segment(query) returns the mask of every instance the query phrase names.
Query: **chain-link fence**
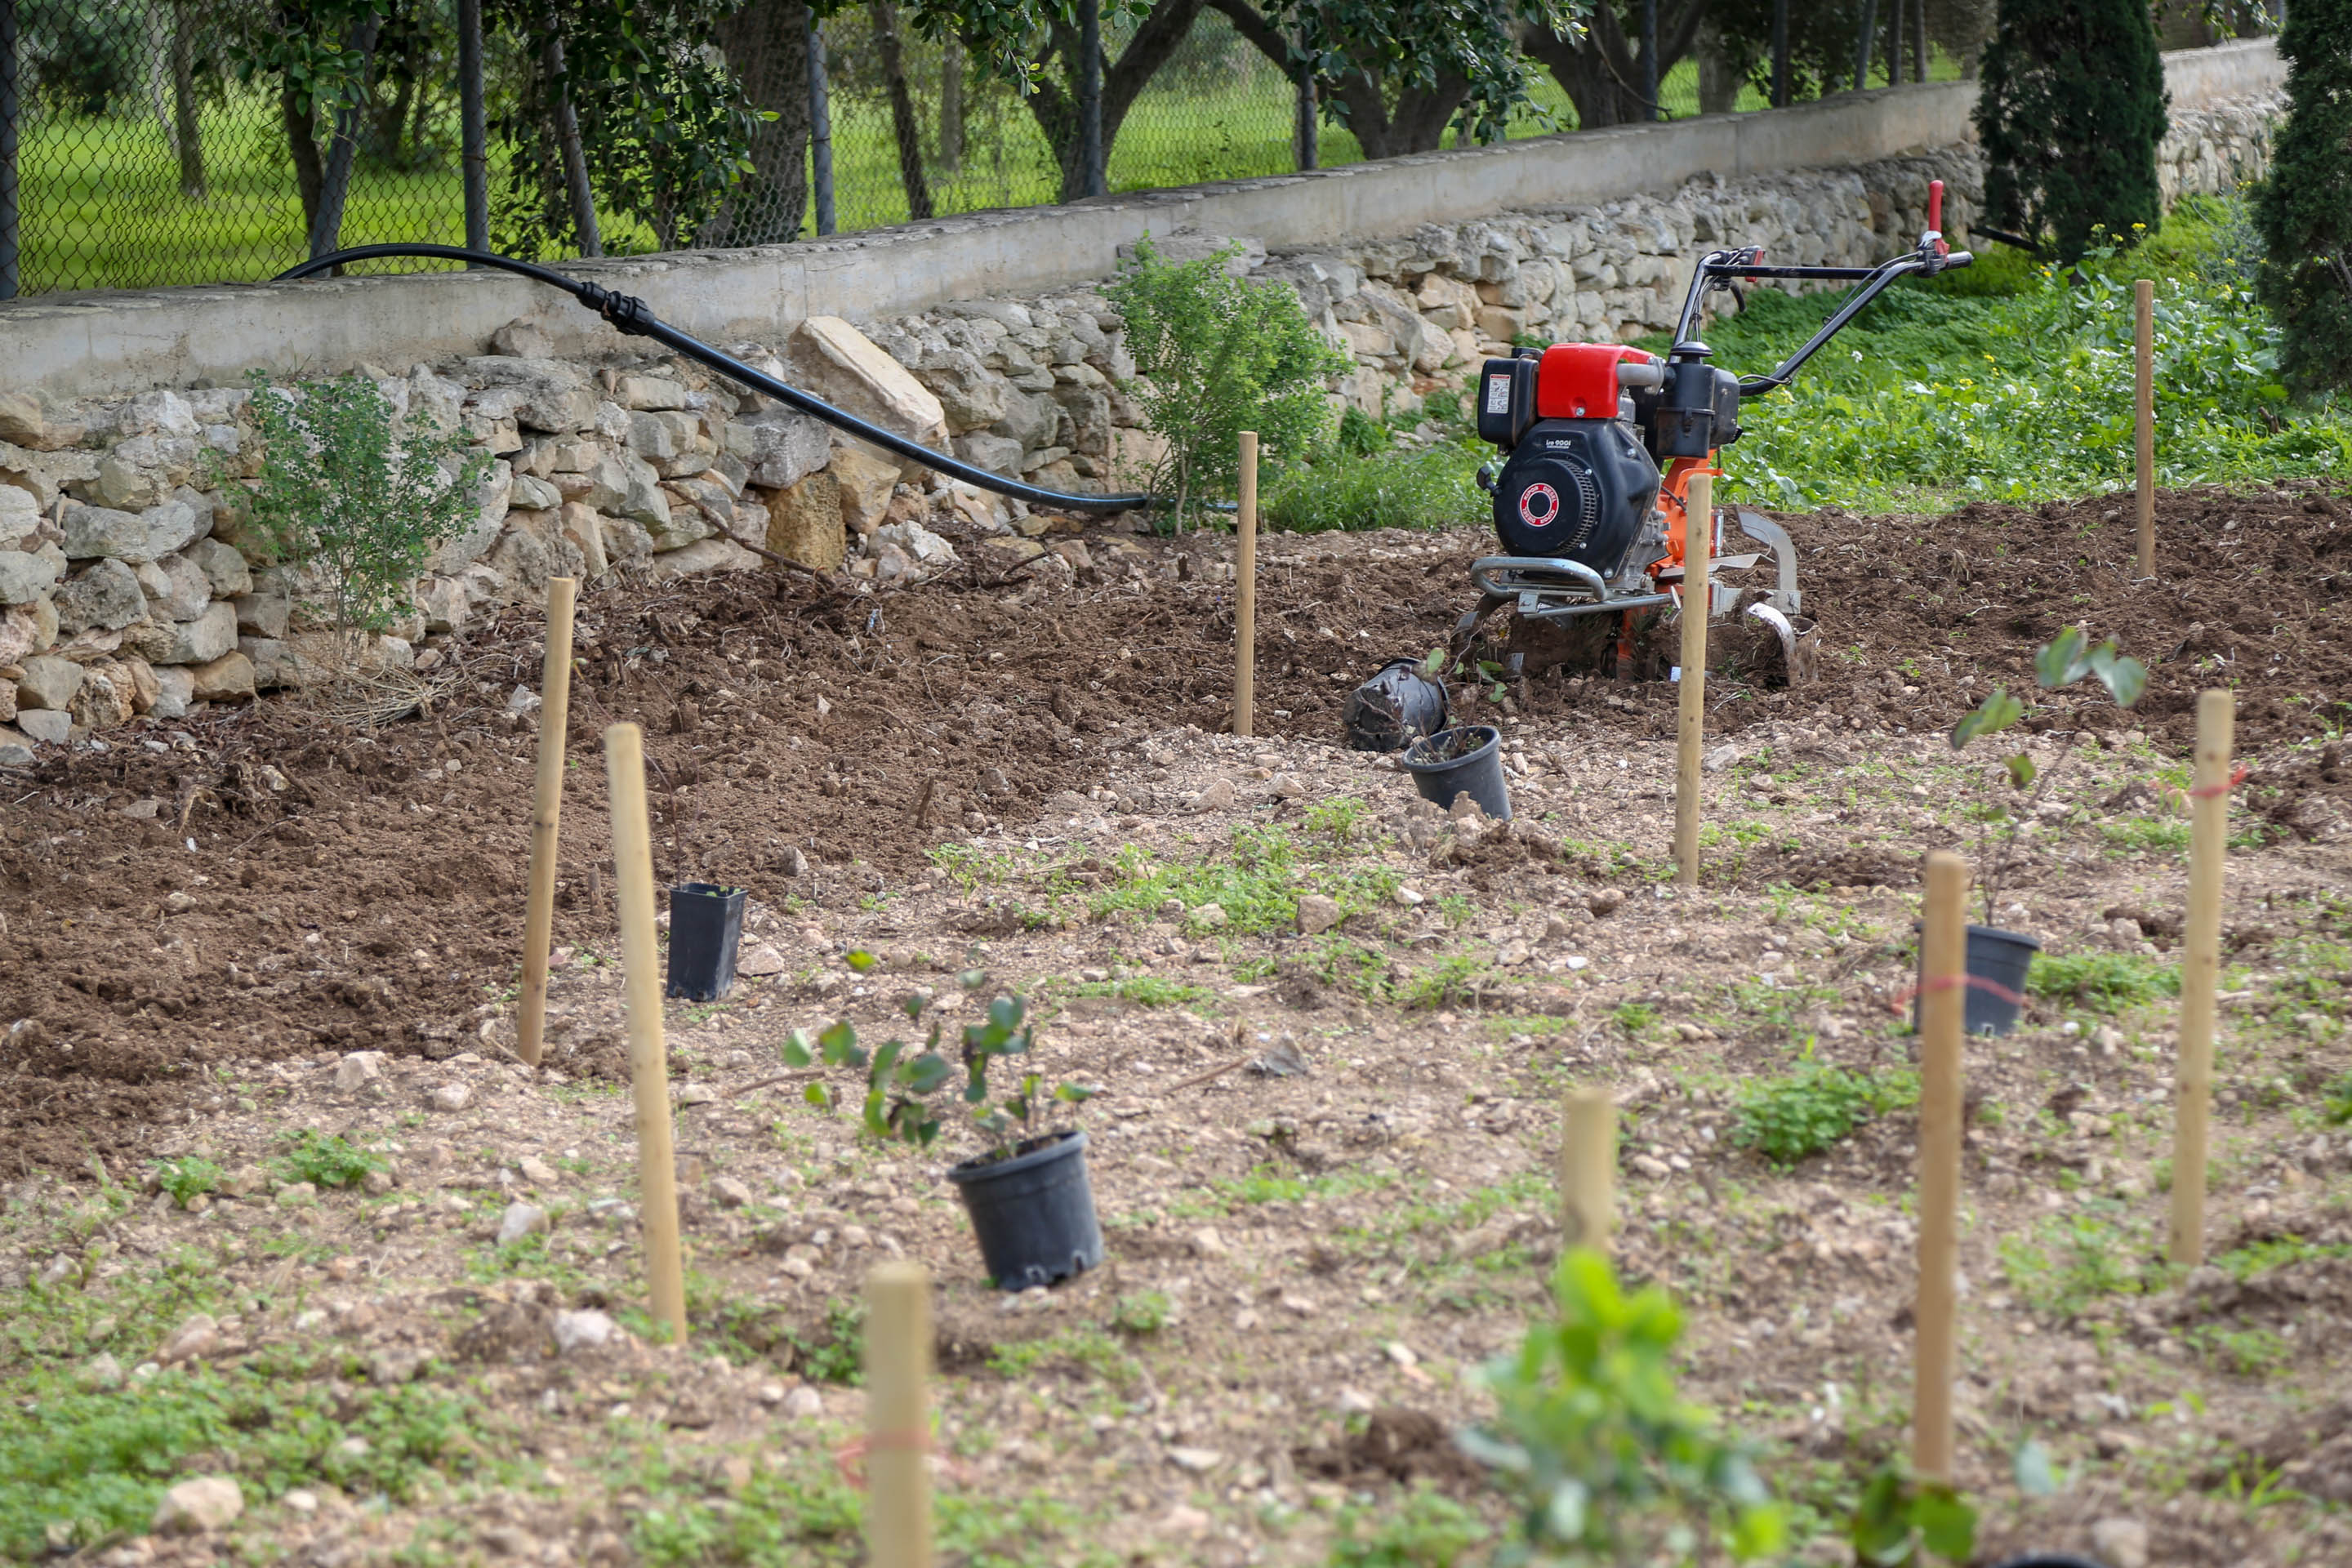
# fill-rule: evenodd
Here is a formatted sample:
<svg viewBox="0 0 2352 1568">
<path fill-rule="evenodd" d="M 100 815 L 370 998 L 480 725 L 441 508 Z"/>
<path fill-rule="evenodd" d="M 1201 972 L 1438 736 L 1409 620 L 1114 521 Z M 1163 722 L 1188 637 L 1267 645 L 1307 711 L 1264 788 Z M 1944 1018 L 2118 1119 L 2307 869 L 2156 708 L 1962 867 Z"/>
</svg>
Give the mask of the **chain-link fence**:
<svg viewBox="0 0 2352 1568">
<path fill-rule="evenodd" d="M 394 240 L 465 242 L 457 0 L 0 0 L 0 299 L 10 296 L 7 133 L 15 137 L 14 291 L 19 295 L 262 279 L 325 248 Z M 664 204 L 667 165 L 654 158 L 635 194 L 598 176 L 614 166 L 608 142 L 645 132 L 609 100 L 583 90 L 578 117 L 589 140 L 579 179 L 593 188 L 592 231 L 556 169 L 567 152 L 545 85 L 562 79 L 561 56 L 520 30 L 543 13 L 495 0 L 483 53 L 492 242 L 557 259 L 580 253 L 593 231 L 610 252 L 788 237 L 817 225 L 806 152 L 778 173 L 760 139 L 807 138 L 806 11 L 790 0 L 755 0 L 675 57 L 695 70 L 731 65 L 751 110 L 783 104 L 782 120 L 744 119 L 755 175 L 683 217 Z M 833 206 L 843 232 L 973 209 L 1055 202 L 1074 192 L 1073 95 L 1049 69 L 1045 91 L 1028 98 L 956 44 L 921 38 L 884 2 L 846 7 L 824 25 Z M 1116 192 L 1287 172 L 1302 166 L 1298 84 L 1273 54 L 1280 40 L 1246 37 L 1223 12 L 1205 9 L 1137 91 L 1123 87 L 1119 68 L 1135 23 L 1106 17 L 1103 119 L 1108 188 Z M 1536 108 L 1514 121 L 1514 136 L 1575 128 L 1576 110 L 1551 74 L 1536 73 Z M 1659 83 L 1658 102 L 1670 118 L 1700 111 L 1699 68 L 1685 58 Z M 1322 120 L 1311 162 L 1328 167 L 1364 156 L 1357 134 Z M 1737 108 L 1765 107 L 1754 87 L 1740 85 Z M 1931 75 L 1953 75 L 1954 62 L 1937 50 Z M 777 37 L 742 36 L 755 23 Z"/>
</svg>

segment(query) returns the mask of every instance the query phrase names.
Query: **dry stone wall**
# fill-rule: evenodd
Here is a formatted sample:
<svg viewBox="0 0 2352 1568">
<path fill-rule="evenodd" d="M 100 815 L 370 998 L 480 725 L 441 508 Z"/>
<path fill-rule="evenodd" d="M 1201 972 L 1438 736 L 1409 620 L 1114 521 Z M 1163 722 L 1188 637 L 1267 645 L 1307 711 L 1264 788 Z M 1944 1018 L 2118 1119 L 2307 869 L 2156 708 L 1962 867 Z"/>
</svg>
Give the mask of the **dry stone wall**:
<svg viewBox="0 0 2352 1568">
<path fill-rule="evenodd" d="M 759 566 L 762 551 L 877 583 L 921 577 L 977 547 L 1000 569 L 1026 563 L 1043 583 L 1094 564 L 1017 504 L 877 454 L 815 421 L 673 358 L 562 361 L 530 318 L 503 328 L 479 356 L 368 374 L 402 417 L 460 429 L 492 462 L 472 527 L 436 551 L 406 619 L 372 648 L 382 664 L 430 670 L 442 640 L 499 603 L 539 596 L 550 576 L 643 573 L 670 578 Z M 117 401 L 61 404 L 0 387 L 0 764 L 30 762 L 37 748 L 305 680 L 327 651 L 319 585 L 273 559 L 247 516 L 258 460 L 246 388 L 167 388 Z M 1517 213 L 1274 256 L 1247 241 L 1178 231 L 1155 242 L 1176 259 L 1241 246 L 1234 266 L 1294 288 L 1312 320 L 1355 361 L 1333 395 L 1378 417 L 1406 418 L 1517 339 L 1626 341 L 1672 325 L 1696 258 L 1716 246 L 1761 244 L 1771 260 L 1864 266 L 1906 247 L 1924 226 L 1929 180 L 1947 181 L 1946 227 L 1964 242 L 1982 191 L 1975 149 L 1958 145 L 1849 169 L 1692 181 L 1675 193 L 1591 206 Z M 863 326 L 821 315 L 731 352 L 866 419 L 988 468 L 1066 490 L 1134 483 L 1150 453 L 1123 385 L 1133 374 L 1119 318 L 1102 293 L 1082 289 L 1034 300 L 969 301 Z M 2263 171 L 2274 104 L 2250 100 L 2180 115 L 2160 161 L 2168 196 L 2226 189 Z"/>
</svg>

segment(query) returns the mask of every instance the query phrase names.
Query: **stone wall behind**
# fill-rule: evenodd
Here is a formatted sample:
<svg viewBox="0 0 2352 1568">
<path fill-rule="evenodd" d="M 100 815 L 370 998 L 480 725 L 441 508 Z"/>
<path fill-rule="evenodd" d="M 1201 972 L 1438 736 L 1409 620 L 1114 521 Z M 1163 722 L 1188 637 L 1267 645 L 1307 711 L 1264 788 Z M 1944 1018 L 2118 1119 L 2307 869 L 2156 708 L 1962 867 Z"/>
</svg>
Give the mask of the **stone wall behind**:
<svg viewBox="0 0 2352 1568">
<path fill-rule="evenodd" d="M 562 359 L 538 320 L 525 316 L 498 331 L 485 353 L 368 374 L 404 416 L 459 427 L 493 462 L 474 526 L 436 552 L 406 620 L 370 650 L 379 662 L 430 672 L 443 639 L 498 604 L 540 596 L 550 574 L 685 576 L 759 566 L 758 548 L 875 582 L 915 578 L 953 562 L 958 537 L 1007 566 L 1033 559 L 1045 578 L 1075 569 L 1018 504 L 898 463 L 686 362 L 640 354 Z M 0 764 L 30 762 L 37 747 L 301 681 L 326 651 L 312 584 L 271 560 L 244 520 L 247 488 L 258 470 L 247 390 L 191 386 L 78 403 L 0 389 Z M 1671 326 L 1696 257 L 1719 245 L 1761 244 L 1771 260 L 1864 266 L 1907 247 L 1924 226 L 1928 180 L 1947 181 L 1946 228 L 1964 245 L 1982 191 L 1975 148 L 1962 144 L 1842 169 L 1689 182 L 1673 194 L 1424 226 L 1409 236 L 1270 254 L 1245 237 L 1165 234 L 1160 250 L 1181 258 L 1240 243 L 1251 274 L 1293 286 L 1312 320 L 1355 361 L 1333 393 L 1377 417 L 1406 417 L 1517 338 L 1622 341 Z M 972 300 L 870 323 L 812 316 L 782 341 L 721 345 L 850 411 L 982 466 L 1066 490 L 1132 484 L 1146 444 L 1121 384 L 1132 374 L 1118 318 L 1100 291 L 1080 289 L 1026 300 Z M 2160 161 L 2168 197 L 2231 188 L 2264 169 L 2274 101 L 2255 99 L 2179 114 Z"/>
</svg>

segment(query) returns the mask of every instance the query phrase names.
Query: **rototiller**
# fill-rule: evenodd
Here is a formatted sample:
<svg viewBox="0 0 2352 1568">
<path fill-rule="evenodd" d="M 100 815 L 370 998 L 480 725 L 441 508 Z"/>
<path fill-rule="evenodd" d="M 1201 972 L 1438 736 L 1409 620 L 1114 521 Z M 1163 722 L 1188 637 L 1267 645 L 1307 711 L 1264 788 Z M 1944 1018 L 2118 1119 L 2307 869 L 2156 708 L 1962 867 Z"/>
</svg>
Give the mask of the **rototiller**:
<svg viewBox="0 0 2352 1568">
<path fill-rule="evenodd" d="M 1698 261 L 1665 359 L 1622 344 L 1567 343 L 1485 362 L 1477 390 L 1478 435 L 1502 450 L 1503 462 L 1480 469 L 1505 553 L 1478 559 L 1471 572 L 1482 602 L 1457 625 L 1454 645 L 1465 651 L 1487 617 L 1508 605 L 1517 612 L 1507 655 L 1512 675 L 1570 662 L 1631 676 L 1638 629 L 1683 599 L 1686 483 L 1740 436 L 1740 401 L 1785 386 L 1801 365 L 1898 278 L 1969 265 L 1968 252 L 1950 252 L 1939 228 L 1943 183 L 1930 183 L 1927 226 L 1913 250 L 1872 268 L 1763 265 L 1759 247 L 1710 252 Z M 1855 279 L 1858 285 L 1809 342 L 1766 375 L 1741 377 L 1710 363 L 1711 351 L 1697 336 L 1705 300 L 1717 290 L 1737 292 L 1735 279 Z M 1803 616 L 1793 545 L 1783 527 L 1750 510 L 1735 512 L 1741 531 L 1773 555 L 1778 579 L 1770 590 L 1748 589 L 1715 575 L 1755 567 L 1764 553 L 1724 554 L 1725 509 L 1716 509 L 1707 607 L 1711 616 L 1742 611 L 1772 629 L 1789 683 L 1801 683 L 1811 673 L 1814 625 Z"/>
</svg>

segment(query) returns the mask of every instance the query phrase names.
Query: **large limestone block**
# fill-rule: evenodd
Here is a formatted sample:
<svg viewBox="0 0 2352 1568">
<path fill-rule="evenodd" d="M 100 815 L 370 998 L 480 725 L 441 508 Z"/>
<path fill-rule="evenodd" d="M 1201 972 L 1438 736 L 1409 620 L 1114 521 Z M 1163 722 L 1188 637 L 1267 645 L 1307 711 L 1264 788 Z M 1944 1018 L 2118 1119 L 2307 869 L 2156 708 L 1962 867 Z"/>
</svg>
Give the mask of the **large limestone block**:
<svg viewBox="0 0 2352 1568">
<path fill-rule="evenodd" d="M 24 671 L 16 685 L 19 710 L 67 710 L 85 678 L 84 667 L 64 658 L 45 656 L 25 658 L 18 667 Z"/>
<path fill-rule="evenodd" d="M 845 557 L 845 538 L 839 483 L 831 471 L 813 473 L 788 489 L 776 492 L 768 502 L 769 521 L 765 542 L 769 550 L 811 567 L 825 570 L 836 569 Z"/>
<path fill-rule="evenodd" d="M 46 650 L 55 644 L 59 626 L 58 611 L 50 600 L 44 598 L 0 610 L 0 664 L 21 664 L 27 656 Z"/>
<path fill-rule="evenodd" d="M 16 543 L 37 530 L 42 516 L 41 503 L 34 489 L 10 482 L 0 473 L 0 545 Z"/>
<path fill-rule="evenodd" d="M 829 316 L 814 316 L 800 323 L 788 345 L 793 369 L 804 387 L 853 415 L 929 446 L 939 447 L 948 438 L 947 416 L 938 398 L 900 364 L 844 319 Z"/>
<path fill-rule="evenodd" d="M 68 505 L 63 519 L 64 550 L 69 559 L 110 558 L 133 563 L 151 562 L 182 548 L 198 537 L 200 518 L 194 508 L 181 500 L 165 500 L 136 513 L 110 508 Z"/>
<path fill-rule="evenodd" d="M 215 660 L 238 646 L 236 607 L 226 601 L 215 601 L 198 617 L 184 622 L 142 625 L 132 629 L 124 638 L 123 647 L 156 666 L 194 665 Z"/>
<path fill-rule="evenodd" d="M 779 406 L 763 409 L 729 424 L 724 430 L 726 452 L 747 466 L 747 483 L 772 489 L 788 489 L 825 465 L 830 449 L 830 427 L 815 418 Z"/>
<path fill-rule="evenodd" d="M 563 362 L 549 359 L 481 355 L 463 362 L 461 374 L 466 381 L 488 388 L 511 388 L 524 395 L 512 407 L 512 416 L 522 428 L 562 435 L 593 426 L 600 399 L 583 372 Z"/>
<path fill-rule="evenodd" d="M 100 660 L 86 667 L 84 677 L 68 709 L 75 724 L 90 731 L 107 730 L 129 721 L 135 712 L 135 685 L 128 667 L 120 661 Z"/>
<path fill-rule="evenodd" d="M 761 565 L 761 558 L 730 539 L 715 536 L 708 537 L 682 548 L 655 554 L 648 571 L 656 580 L 719 572 L 751 571 Z"/>
<path fill-rule="evenodd" d="M 16 550 L 0 550 L 0 605 L 15 605 L 29 603 L 41 596 L 58 577 L 60 569 L 57 562 L 40 555 Z"/>
<path fill-rule="evenodd" d="M 241 651 L 232 650 L 211 661 L 187 667 L 192 699 L 215 701 L 246 700 L 257 695 L 257 668 L 251 660 Z"/>
<path fill-rule="evenodd" d="M 836 447 L 830 467 L 839 487 L 844 523 L 850 531 L 863 534 L 881 522 L 899 478 L 899 466 L 856 445 Z"/>
<path fill-rule="evenodd" d="M 252 581 L 249 566 L 239 552 L 215 539 L 200 539 L 187 547 L 184 553 L 203 573 L 213 597 L 230 598 L 250 592 Z"/>
</svg>

